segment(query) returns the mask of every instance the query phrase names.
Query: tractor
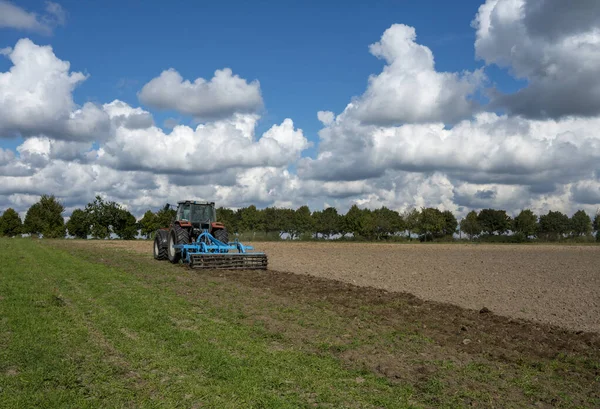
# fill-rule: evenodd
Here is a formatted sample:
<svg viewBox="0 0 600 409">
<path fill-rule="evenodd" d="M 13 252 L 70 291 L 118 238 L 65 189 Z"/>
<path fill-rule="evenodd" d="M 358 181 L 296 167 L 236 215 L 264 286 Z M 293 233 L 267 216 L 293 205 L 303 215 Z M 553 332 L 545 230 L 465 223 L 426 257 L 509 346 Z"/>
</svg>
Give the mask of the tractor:
<svg viewBox="0 0 600 409">
<path fill-rule="evenodd" d="M 167 259 L 173 264 L 181 262 L 193 268 L 202 269 L 266 269 L 268 262 L 266 254 L 257 252 L 249 252 L 254 247 L 242 245 L 237 239 L 230 243 L 226 227 L 221 223 L 217 221 L 215 203 L 187 200 L 179 201 L 175 218 L 168 228 L 161 228 L 156 231 L 154 243 L 154 259 L 159 260 Z"/>
</svg>

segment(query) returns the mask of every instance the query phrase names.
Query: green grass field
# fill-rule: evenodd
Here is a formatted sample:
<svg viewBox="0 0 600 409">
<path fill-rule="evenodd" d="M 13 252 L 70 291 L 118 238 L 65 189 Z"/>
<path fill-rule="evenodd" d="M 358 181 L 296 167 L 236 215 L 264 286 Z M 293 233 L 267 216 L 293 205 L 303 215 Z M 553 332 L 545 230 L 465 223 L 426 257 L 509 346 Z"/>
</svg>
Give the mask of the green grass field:
<svg viewBox="0 0 600 409">
<path fill-rule="evenodd" d="M 598 337 L 591 335 L 579 343 L 563 334 L 566 344 L 552 342 L 545 346 L 550 355 L 525 346 L 529 335 L 507 339 L 502 345 L 505 357 L 501 359 L 495 331 L 468 334 L 470 338 L 490 340 L 490 351 L 448 340 L 447 317 L 432 317 L 430 304 L 415 303 L 422 313 L 409 315 L 410 298 L 394 298 L 376 302 L 365 296 L 331 292 L 330 296 L 305 291 L 300 283 L 296 289 L 273 284 L 261 272 L 243 273 L 196 272 L 142 255 L 89 243 L 74 245 L 70 242 L 26 239 L 0 239 L 0 408 L 393 408 L 416 407 L 525 407 L 529 406 L 600 407 L 600 357 Z M 461 312 L 456 325 L 467 319 L 474 332 L 479 324 Z M 387 319 L 390 310 L 407 311 Z M 319 286 L 319 280 L 307 281 L 306 286 Z M 522 347 L 516 358 L 513 349 Z"/>
</svg>

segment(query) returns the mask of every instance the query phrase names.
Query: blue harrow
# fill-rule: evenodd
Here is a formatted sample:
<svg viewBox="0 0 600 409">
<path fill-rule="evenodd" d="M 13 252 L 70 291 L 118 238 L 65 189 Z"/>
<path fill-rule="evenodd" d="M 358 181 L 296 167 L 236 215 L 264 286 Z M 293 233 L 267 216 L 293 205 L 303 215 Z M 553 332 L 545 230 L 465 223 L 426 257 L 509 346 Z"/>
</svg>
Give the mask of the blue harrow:
<svg viewBox="0 0 600 409">
<path fill-rule="evenodd" d="M 216 238 L 205 229 L 190 244 L 172 244 L 173 248 L 181 253 L 181 260 L 192 268 L 205 269 L 267 269 L 268 260 L 266 254 L 261 252 L 248 252 L 255 249 L 251 246 L 245 246 L 236 239 L 233 242 L 225 243 Z"/>
</svg>

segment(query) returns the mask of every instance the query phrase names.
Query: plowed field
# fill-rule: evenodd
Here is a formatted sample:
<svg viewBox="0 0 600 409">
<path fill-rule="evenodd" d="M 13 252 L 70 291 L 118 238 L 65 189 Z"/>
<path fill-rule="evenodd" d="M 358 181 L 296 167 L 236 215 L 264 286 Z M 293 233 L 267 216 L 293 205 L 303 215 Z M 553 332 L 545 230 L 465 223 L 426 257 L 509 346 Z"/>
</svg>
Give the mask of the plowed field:
<svg viewBox="0 0 600 409">
<path fill-rule="evenodd" d="M 409 292 L 425 300 L 441 301 L 476 310 L 486 307 L 496 314 L 517 318 L 530 319 L 575 330 L 600 332 L 600 246 L 522 245 L 402 244 L 314 243 L 306 242 L 254 242 L 255 250 L 264 251 L 269 255 L 269 269 L 328 278 L 361 286 L 373 287 L 396 292 Z M 122 242 L 114 241 L 105 243 L 112 246 L 124 246 L 148 254 L 152 253 L 151 241 Z"/>
</svg>

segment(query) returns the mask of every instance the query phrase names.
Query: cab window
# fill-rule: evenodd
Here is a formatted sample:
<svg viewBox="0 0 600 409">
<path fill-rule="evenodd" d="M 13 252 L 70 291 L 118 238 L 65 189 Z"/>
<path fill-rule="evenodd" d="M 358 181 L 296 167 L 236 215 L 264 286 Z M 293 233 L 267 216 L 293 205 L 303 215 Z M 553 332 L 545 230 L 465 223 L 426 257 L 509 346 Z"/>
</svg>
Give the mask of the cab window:
<svg viewBox="0 0 600 409">
<path fill-rule="evenodd" d="M 188 204 L 184 204 L 179 208 L 179 212 L 178 219 L 181 220 L 188 220 L 189 222 L 190 216 L 190 205 Z"/>
</svg>

